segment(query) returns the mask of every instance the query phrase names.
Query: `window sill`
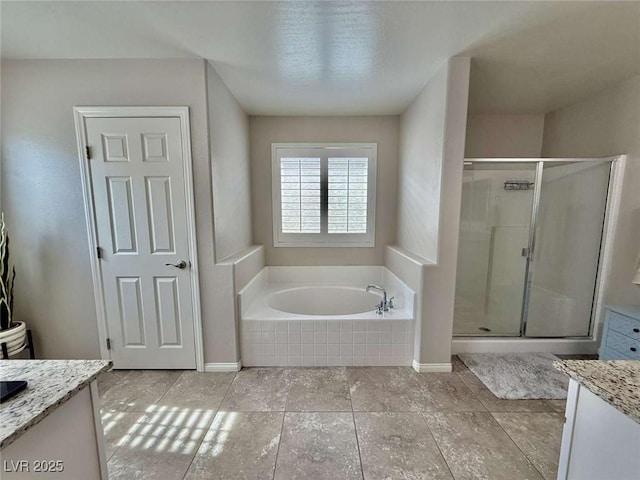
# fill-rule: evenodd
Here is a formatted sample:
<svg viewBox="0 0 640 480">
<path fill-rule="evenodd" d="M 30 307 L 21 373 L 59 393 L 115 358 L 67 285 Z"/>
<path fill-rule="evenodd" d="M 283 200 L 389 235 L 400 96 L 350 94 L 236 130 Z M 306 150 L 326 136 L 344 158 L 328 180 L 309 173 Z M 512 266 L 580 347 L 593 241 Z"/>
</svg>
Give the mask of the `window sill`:
<svg viewBox="0 0 640 480">
<path fill-rule="evenodd" d="M 273 246 L 276 248 L 300 248 L 298 247 L 307 248 L 371 248 L 375 247 L 375 242 L 351 243 L 306 243 L 284 242 L 274 242 Z"/>
</svg>

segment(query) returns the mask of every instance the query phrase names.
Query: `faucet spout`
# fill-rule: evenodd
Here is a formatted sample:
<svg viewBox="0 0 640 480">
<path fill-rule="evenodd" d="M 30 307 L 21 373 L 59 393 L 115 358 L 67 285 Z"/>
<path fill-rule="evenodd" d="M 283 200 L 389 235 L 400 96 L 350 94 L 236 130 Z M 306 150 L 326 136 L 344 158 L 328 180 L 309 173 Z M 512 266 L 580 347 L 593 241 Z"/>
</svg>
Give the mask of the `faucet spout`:
<svg viewBox="0 0 640 480">
<path fill-rule="evenodd" d="M 387 298 L 387 294 L 386 289 L 378 285 L 373 284 L 369 284 L 366 288 L 366 292 L 369 292 L 371 290 L 376 290 L 382 293 L 382 297 L 383 297 L 381 302 L 380 305 L 381 306 L 383 311 L 389 311 L 388 303 Z"/>
</svg>

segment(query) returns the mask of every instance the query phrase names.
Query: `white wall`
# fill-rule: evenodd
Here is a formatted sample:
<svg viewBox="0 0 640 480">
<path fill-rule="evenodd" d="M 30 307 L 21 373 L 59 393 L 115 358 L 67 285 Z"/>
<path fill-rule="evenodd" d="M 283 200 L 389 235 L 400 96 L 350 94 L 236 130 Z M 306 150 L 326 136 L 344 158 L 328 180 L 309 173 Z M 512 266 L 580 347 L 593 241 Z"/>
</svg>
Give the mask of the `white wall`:
<svg viewBox="0 0 640 480">
<path fill-rule="evenodd" d="M 2 205 L 12 236 L 12 257 L 16 267 L 16 318 L 26 321 L 34 331 L 37 355 L 42 358 L 99 358 L 99 350 L 95 309 L 72 107 L 78 105 L 188 105 L 190 109 L 200 281 L 205 332 L 212 333 L 208 325 L 215 313 L 212 301 L 214 264 L 211 177 L 208 151 L 204 64 L 201 60 L 26 60 L 4 61 L 2 65 Z M 205 359 L 212 353 L 205 344 Z"/>
<path fill-rule="evenodd" d="M 399 116 L 343 117 L 275 117 L 255 116 L 250 119 L 251 151 L 251 172 L 254 243 L 265 245 L 267 265 L 383 265 L 385 246 L 394 242 L 396 223 L 396 200 Z M 348 248 L 319 248 L 301 247 L 293 248 L 273 247 L 271 179 L 271 144 L 277 142 L 374 142 L 378 144 L 377 153 L 376 231 L 375 248 L 352 247 Z"/>
<path fill-rule="evenodd" d="M 436 263 L 438 252 L 438 230 L 440 207 L 443 143 L 444 139 L 448 68 L 440 68 L 436 75 L 428 82 L 401 117 L 400 132 L 400 158 L 398 178 L 398 208 L 397 243 L 402 249 Z"/>
<path fill-rule="evenodd" d="M 605 303 L 625 305 L 640 305 L 640 287 L 631 283 L 640 251 L 640 75 L 621 84 L 617 85 L 581 102 L 546 115 L 542 153 L 544 157 L 600 157 L 626 153 L 628 157 L 625 172 L 617 226 L 614 240 L 612 265 L 609 277 L 606 281 Z"/>
<path fill-rule="evenodd" d="M 252 237 L 250 169 L 249 152 L 249 117 L 243 110 L 211 65 L 207 62 L 206 71 L 209 141 L 212 171 L 215 241 L 216 261 L 221 261 L 251 246 Z"/>
<path fill-rule="evenodd" d="M 469 113 L 467 120 L 465 151 L 465 158 L 536 158 L 541 156 L 544 125 L 544 114 L 505 114 Z"/>
<path fill-rule="evenodd" d="M 205 324 L 204 333 L 206 357 L 206 363 L 225 363 L 236 362 L 240 356 L 237 338 L 236 290 L 234 283 L 234 262 L 230 260 L 250 247 L 252 238 L 250 168 L 249 155 L 249 118 L 210 64 L 206 63 L 206 89 L 213 203 L 215 253 L 216 263 L 213 270 L 215 288 L 211 292 L 214 309 L 213 314 Z"/>
<path fill-rule="evenodd" d="M 401 121 L 401 146 L 399 184 L 398 247 L 407 252 L 426 259 L 423 274 L 421 325 L 419 348 L 415 353 L 415 360 L 422 364 L 449 364 L 450 362 L 461 194 L 469 84 L 470 58 L 452 58 L 428 83 L 403 115 Z M 436 265 L 427 265 L 429 260 Z"/>
</svg>

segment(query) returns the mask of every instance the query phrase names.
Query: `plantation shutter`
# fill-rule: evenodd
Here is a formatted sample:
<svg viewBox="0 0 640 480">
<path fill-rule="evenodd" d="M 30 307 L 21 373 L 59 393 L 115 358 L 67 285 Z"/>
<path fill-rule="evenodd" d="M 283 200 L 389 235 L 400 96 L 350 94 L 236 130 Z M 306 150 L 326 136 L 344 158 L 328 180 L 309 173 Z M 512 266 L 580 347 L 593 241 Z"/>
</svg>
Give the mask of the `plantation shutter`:
<svg viewBox="0 0 640 480">
<path fill-rule="evenodd" d="M 328 158 L 328 233 L 332 234 L 347 233 L 367 233 L 368 165 L 368 158 Z"/>
<path fill-rule="evenodd" d="M 281 186 L 281 220 L 283 233 L 321 233 L 321 214 L 320 203 L 321 191 L 320 187 L 321 169 L 321 163 L 320 158 L 282 158 L 280 162 Z"/>
</svg>

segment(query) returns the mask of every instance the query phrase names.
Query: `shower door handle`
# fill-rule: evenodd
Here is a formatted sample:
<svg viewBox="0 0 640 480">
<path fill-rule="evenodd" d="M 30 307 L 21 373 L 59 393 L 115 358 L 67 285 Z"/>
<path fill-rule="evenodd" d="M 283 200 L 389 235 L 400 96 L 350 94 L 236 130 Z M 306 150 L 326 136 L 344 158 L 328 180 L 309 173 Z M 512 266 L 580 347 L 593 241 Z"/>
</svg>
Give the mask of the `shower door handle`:
<svg viewBox="0 0 640 480">
<path fill-rule="evenodd" d="M 522 257 L 526 257 L 528 258 L 530 254 L 530 249 L 526 247 L 521 249 L 521 255 Z"/>
</svg>

